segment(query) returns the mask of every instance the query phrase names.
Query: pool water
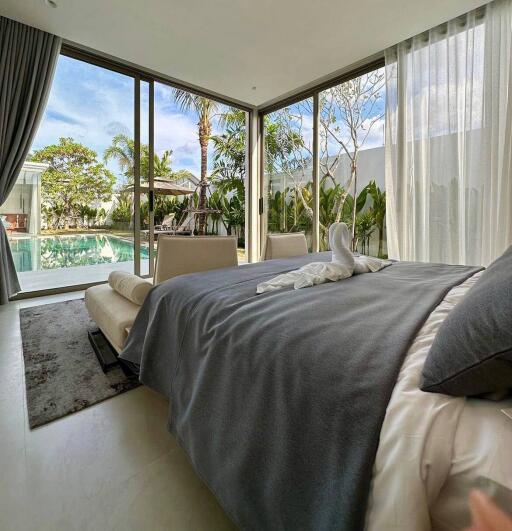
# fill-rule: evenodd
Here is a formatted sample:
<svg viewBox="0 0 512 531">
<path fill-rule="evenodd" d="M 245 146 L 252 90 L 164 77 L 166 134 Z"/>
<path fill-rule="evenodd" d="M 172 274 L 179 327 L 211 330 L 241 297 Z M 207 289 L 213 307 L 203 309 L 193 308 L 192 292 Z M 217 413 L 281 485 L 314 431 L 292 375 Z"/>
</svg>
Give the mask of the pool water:
<svg viewBox="0 0 512 531">
<path fill-rule="evenodd" d="M 110 263 L 134 261 L 134 246 L 133 242 L 119 237 L 107 234 L 88 235 L 75 235 L 20 238 L 15 238 L 10 241 L 11 248 L 16 269 L 19 272 L 43 270 Z M 141 247 L 141 258 L 146 260 L 149 256 L 147 248 Z"/>
</svg>

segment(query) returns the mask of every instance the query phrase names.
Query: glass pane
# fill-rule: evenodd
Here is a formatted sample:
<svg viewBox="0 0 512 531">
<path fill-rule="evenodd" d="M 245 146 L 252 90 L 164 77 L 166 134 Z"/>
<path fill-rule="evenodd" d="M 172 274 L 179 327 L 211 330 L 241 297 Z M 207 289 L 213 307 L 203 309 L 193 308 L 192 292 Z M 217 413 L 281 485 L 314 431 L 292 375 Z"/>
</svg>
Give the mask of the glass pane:
<svg viewBox="0 0 512 531">
<path fill-rule="evenodd" d="M 163 84 L 155 83 L 155 234 L 173 233 L 182 234 L 236 235 L 238 239 L 239 261 L 245 261 L 245 171 L 246 113 L 241 111 Z M 169 181 L 176 189 L 171 196 L 168 190 Z"/>
<path fill-rule="evenodd" d="M 140 85 L 140 155 L 141 159 L 140 166 L 140 183 L 141 187 L 140 196 L 140 240 L 141 244 L 140 257 L 140 276 L 148 276 L 150 273 L 149 263 L 150 221 L 149 198 L 149 83 L 141 80 Z"/>
<path fill-rule="evenodd" d="M 345 221 L 353 232 L 353 249 L 365 254 L 386 257 L 385 227 L 384 132 L 385 84 L 383 67 L 320 93 L 320 127 L 319 131 L 320 159 L 319 183 L 320 187 L 320 250 L 328 249 L 328 227 L 335 221 Z"/>
<path fill-rule="evenodd" d="M 123 186 L 133 178 L 133 166 L 130 150 L 130 141 L 133 137 L 133 125 L 134 83 L 133 78 L 61 55 L 59 60 L 46 111 L 26 162 L 8 200 L 2 207 L 1 212 L 8 224 L 10 241 L 23 292 L 106 280 L 110 271 L 114 269 L 133 271 L 133 228 L 131 224 L 132 202 L 131 195 L 123 191 Z"/>
<path fill-rule="evenodd" d="M 312 143 L 313 103 L 312 99 L 307 99 L 279 110 L 265 116 L 265 213 L 266 229 L 268 233 L 305 232 L 310 250 L 311 244 L 313 214 L 312 205 Z"/>
</svg>

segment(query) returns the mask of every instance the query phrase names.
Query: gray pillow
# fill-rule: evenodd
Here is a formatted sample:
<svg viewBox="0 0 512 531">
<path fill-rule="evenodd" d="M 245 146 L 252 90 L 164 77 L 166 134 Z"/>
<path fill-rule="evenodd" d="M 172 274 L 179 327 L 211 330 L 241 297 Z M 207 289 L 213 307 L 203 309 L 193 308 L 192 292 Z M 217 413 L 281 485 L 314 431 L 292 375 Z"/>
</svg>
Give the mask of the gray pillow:
<svg viewBox="0 0 512 531">
<path fill-rule="evenodd" d="M 484 271 L 476 283 L 450 313 L 442 324 L 435 338 L 423 368 L 421 390 L 442 393 L 457 396 L 469 396 L 500 392 L 512 389 L 512 246 Z"/>
</svg>

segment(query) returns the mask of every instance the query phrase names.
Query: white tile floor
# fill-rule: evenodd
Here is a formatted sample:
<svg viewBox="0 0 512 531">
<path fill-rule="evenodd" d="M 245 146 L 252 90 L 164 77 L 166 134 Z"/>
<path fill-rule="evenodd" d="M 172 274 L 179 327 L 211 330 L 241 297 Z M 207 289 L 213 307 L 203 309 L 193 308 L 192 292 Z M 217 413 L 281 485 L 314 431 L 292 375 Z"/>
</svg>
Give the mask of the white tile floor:
<svg viewBox="0 0 512 531">
<path fill-rule="evenodd" d="M 24 371 L 19 323 L 19 309 L 30 305 L 51 303 L 83 296 L 83 292 L 21 301 L 0 307 L 0 531 L 52 531 L 209 530 L 234 529 L 213 496 L 193 471 L 185 455 L 167 430 L 167 403 L 164 398 L 144 387 L 123 394 L 32 431 L 28 427 L 25 399 Z"/>
</svg>

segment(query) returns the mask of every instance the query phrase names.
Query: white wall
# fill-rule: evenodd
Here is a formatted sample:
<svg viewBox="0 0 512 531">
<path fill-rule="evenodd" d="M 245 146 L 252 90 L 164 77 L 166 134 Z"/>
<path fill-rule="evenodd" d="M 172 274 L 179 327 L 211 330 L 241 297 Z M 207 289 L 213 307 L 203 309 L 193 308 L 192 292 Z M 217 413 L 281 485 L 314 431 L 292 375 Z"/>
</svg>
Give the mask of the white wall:
<svg viewBox="0 0 512 531">
<path fill-rule="evenodd" d="M 359 151 L 358 162 L 358 180 L 357 187 L 359 191 L 366 186 L 371 180 L 375 180 L 377 185 L 381 190 L 385 190 L 384 153 L 384 146 L 367 149 Z M 336 170 L 335 175 L 336 182 L 342 185 L 346 185 L 350 177 L 350 160 L 346 155 L 342 155 L 341 160 Z M 275 174 L 270 177 L 273 192 L 280 190 L 286 185 L 287 177 L 283 174 Z M 307 176 L 302 178 L 303 184 L 306 184 L 306 178 L 311 179 L 311 168 L 309 166 L 303 173 Z M 298 171 L 295 178 L 298 182 L 302 179 Z"/>
</svg>

